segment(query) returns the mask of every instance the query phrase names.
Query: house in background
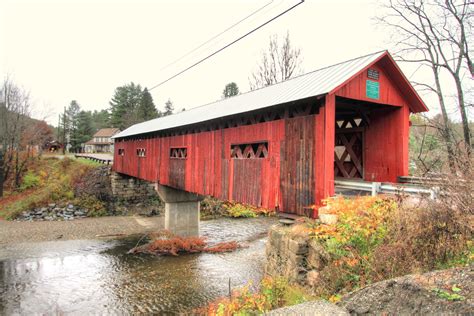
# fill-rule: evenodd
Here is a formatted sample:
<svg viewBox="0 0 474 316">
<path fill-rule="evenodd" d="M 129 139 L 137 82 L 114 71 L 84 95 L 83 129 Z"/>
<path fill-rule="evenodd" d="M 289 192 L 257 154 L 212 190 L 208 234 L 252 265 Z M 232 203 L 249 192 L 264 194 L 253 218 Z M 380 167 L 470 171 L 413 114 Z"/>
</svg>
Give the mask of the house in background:
<svg viewBox="0 0 474 316">
<path fill-rule="evenodd" d="M 56 140 L 52 140 L 46 142 L 43 147 L 43 150 L 47 152 L 53 152 L 51 153 L 58 152 L 63 148 L 63 144 Z"/>
<path fill-rule="evenodd" d="M 100 130 L 94 134 L 92 139 L 85 143 L 84 150 L 85 153 L 113 153 L 114 149 L 113 139 L 110 138 L 121 131 L 117 128 L 105 128 Z"/>
</svg>

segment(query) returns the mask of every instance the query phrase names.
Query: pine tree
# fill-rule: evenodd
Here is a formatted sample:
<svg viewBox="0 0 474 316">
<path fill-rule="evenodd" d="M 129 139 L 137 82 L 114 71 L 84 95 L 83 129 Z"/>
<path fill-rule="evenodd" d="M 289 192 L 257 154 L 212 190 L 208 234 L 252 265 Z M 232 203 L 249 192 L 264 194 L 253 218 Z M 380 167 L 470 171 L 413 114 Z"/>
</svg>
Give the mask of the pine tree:
<svg viewBox="0 0 474 316">
<path fill-rule="evenodd" d="M 148 91 L 146 87 L 142 94 L 139 107 L 138 110 L 138 117 L 140 121 L 145 121 L 150 120 L 156 118 L 160 116 L 154 104 L 153 99 L 151 95 Z"/>
<path fill-rule="evenodd" d="M 226 85 L 223 91 L 223 98 L 228 98 L 240 94 L 239 89 L 236 83 L 235 82 L 231 82 Z"/>
<path fill-rule="evenodd" d="M 76 100 L 72 100 L 70 104 L 66 111 L 67 120 L 69 123 L 69 134 L 68 132 L 69 140 L 69 144 L 71 145 L 70 149 L 74 152 L 78 151 L 80 148 L 80 142 L 78 133 L 77 128 L 77 121 L 80 110 L 80 107 Z"/>
<path fill-rule="evenodd" d="M 111 120 L 110 122 L 112 126 L 118 128 L 122 130 L 138 122 L 139 122 L 138 113 L 138 109 L 142 95 L 142 90 L 140 85 L 136 85 L 132 82 L 133 83 L 116 88 L 114 95 L 110 102 L 111 108 Z"/>
<path fill-rule="evenodd" d="M 107 110 L 103 110 L 99 111 L 95 110 L 91 113 L 92 127 L 94 131 L 97 131 L 103 128 L 107 128 L 111 126 L 110 123 L 110 114 Z"/>
<path fill-rule="evenodd" d="M 174 108 L 172 101 L 169 98 L 168 100 L 165 104 L 165 111 L 163 112 L 163 116 L 167 116 L 173 114 Z"/>
<path fill-rule="evenodd" d="M 81 149 L 82 149 L 82 144 L 83 144 L 91 139 L 94 133 L 94 130 L 92 124 L 92 115 L 90 111 L 80 111 L 77 117 L 77 140 L 79 144 Z"/>
</svg>

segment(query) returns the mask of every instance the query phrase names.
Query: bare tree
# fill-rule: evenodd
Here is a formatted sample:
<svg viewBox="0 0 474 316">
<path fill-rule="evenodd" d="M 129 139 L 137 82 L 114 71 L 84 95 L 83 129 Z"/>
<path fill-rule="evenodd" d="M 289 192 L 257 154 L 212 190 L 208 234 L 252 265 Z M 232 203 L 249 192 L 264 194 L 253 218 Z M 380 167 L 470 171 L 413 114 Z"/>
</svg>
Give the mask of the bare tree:
<svg viewBox="0 0 474 316">
<path fill-rule="evenodd" d="M 289 33 L 288 31 L 281 45 L 280 45 L 277 34 L 271 37 L 270 38 L 268 50 L 262 52 L 262 57 L 255 70 L 249 79 L 250 87 L 253 90 L 280 82 L 288 79 L 302 72 L 301 63 L 301 52 L 299 48 L 292 48 Z"/>
<path fill-rule="evenodd" d="M 23 171 L 25 166 L 24 159 L 22 152 L 23 147 L 22 140 L 23 135 L 27 128 L 27 120 L 30 109 L 29 94 L 16 85 L 9 77 L 6 77 L 0 91 L 0 169 L 1 173 L 0 180 L 0 197 L 3 197 L 3 191 L 4 181 L 9 178 L 10 173 L 14 173 L 15 177 L 15 184 L 19 185 L 19 174 Z"/>
<path fill-rule="evenodd" d="M 415 86 L 429 92 L 436 94 L 438 99 L 441 112 L 443 125 L 440 132 L 444 140 L 448 155 L 448 159 L 451 170 L 455 172 L 456 141 L 447 111 L 448 101 L 445 94 L 446 86 L 442 79 L 446 73 L 454 80 L 457 94 L 457 106 L 460 112 L 463 128 L 463 134 L 465 149 L 469 156 L 471 152 L 471 138 L 467 112 L 467 104 L 462 79 L 467 69 L 472 75 L 472 64 L 468 45 L 472 35 L 472 30 L 469 25 L 473 10 L 469 7 L 469 0 L 386 0 L 387 14 L 378 20 L 391 28 L 397 38 L 395 45 L 397 49 L 395 55 L 398 60 L 404 62 L 417 63 L 429 69 L 433 77 L 433 83 L 424 83 L 414 82 Z"/>
</svg>

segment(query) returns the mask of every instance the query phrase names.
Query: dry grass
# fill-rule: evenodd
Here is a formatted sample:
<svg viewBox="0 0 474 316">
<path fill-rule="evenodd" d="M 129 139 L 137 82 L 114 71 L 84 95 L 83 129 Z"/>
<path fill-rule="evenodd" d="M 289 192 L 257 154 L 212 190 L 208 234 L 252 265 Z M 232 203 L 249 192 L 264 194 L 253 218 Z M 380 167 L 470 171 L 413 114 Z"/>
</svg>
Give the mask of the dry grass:
<svg viewBox="0 0 474 316">
<path fill-rule="evenodd" d="M 148 235 L 150 242 L 144 245 L 135 247 L 128 252 L 132 254 L 143 253 L 157 255 L 170 255 L 177 256 L 182 253 L 197 253 L 206 252 L 213 253 L 230 252 L 235 250 L 240 247 L 238 243 L 234 241 L 228 242 L 224 242 L 209 246 L 208 245 L 205 238 L 201 237 L 183 237 L 175 235 L 167 231 L 160 231 L 162 232 L 152 233 Z"/>
<path fill-rule="evenodd" d="M 379 275 L 388 278 L 420 271 L 426 271 L 447 266 L 458 258 L 466 257 L 468 261 L 472 254 L 473 245 L 474 203 L 473 173 L 468 172 L 461 177 L 448 177 L 440 186 L 440 197 L 435 200 L 424 199 L 419 207 L 406 207 L 398 209 L 393 215 L 389 224 L 389 230 L 385 242 L 375 251 L 373 265 Z"/>
</svg>

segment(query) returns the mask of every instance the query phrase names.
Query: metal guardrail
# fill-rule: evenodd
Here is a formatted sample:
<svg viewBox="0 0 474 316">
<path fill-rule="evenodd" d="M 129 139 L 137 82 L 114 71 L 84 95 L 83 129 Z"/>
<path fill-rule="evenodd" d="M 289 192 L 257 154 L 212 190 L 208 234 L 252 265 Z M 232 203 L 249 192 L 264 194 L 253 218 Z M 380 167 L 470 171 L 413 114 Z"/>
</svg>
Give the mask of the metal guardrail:
<svg viewBox="0 0 474 316">
<path fill-rule="evenodd" d="M 425 177 L 405 176 L 399 176 L 398 178 L 398 182 L 401 183 L 409 184 L 422 185 L 426 186 L 429 185 L 438 185 L 442 183 L 443 183 L 443 178 L 439 177 Z"/>
<path fill-rule="evenodd" d="M 435 187 L 424 187 L 412 184 L 398 184 L 379 182 L 372 182 L 357 180 L 335 179 L 335 186 L 343 189 L 356 190 L 370 192 L 372 196 L 382 193 L 393 194 L 408 194 L 429 195 L 431 199 L 436 199 L 439 193 L 439 188 Z"/>
</svg>

